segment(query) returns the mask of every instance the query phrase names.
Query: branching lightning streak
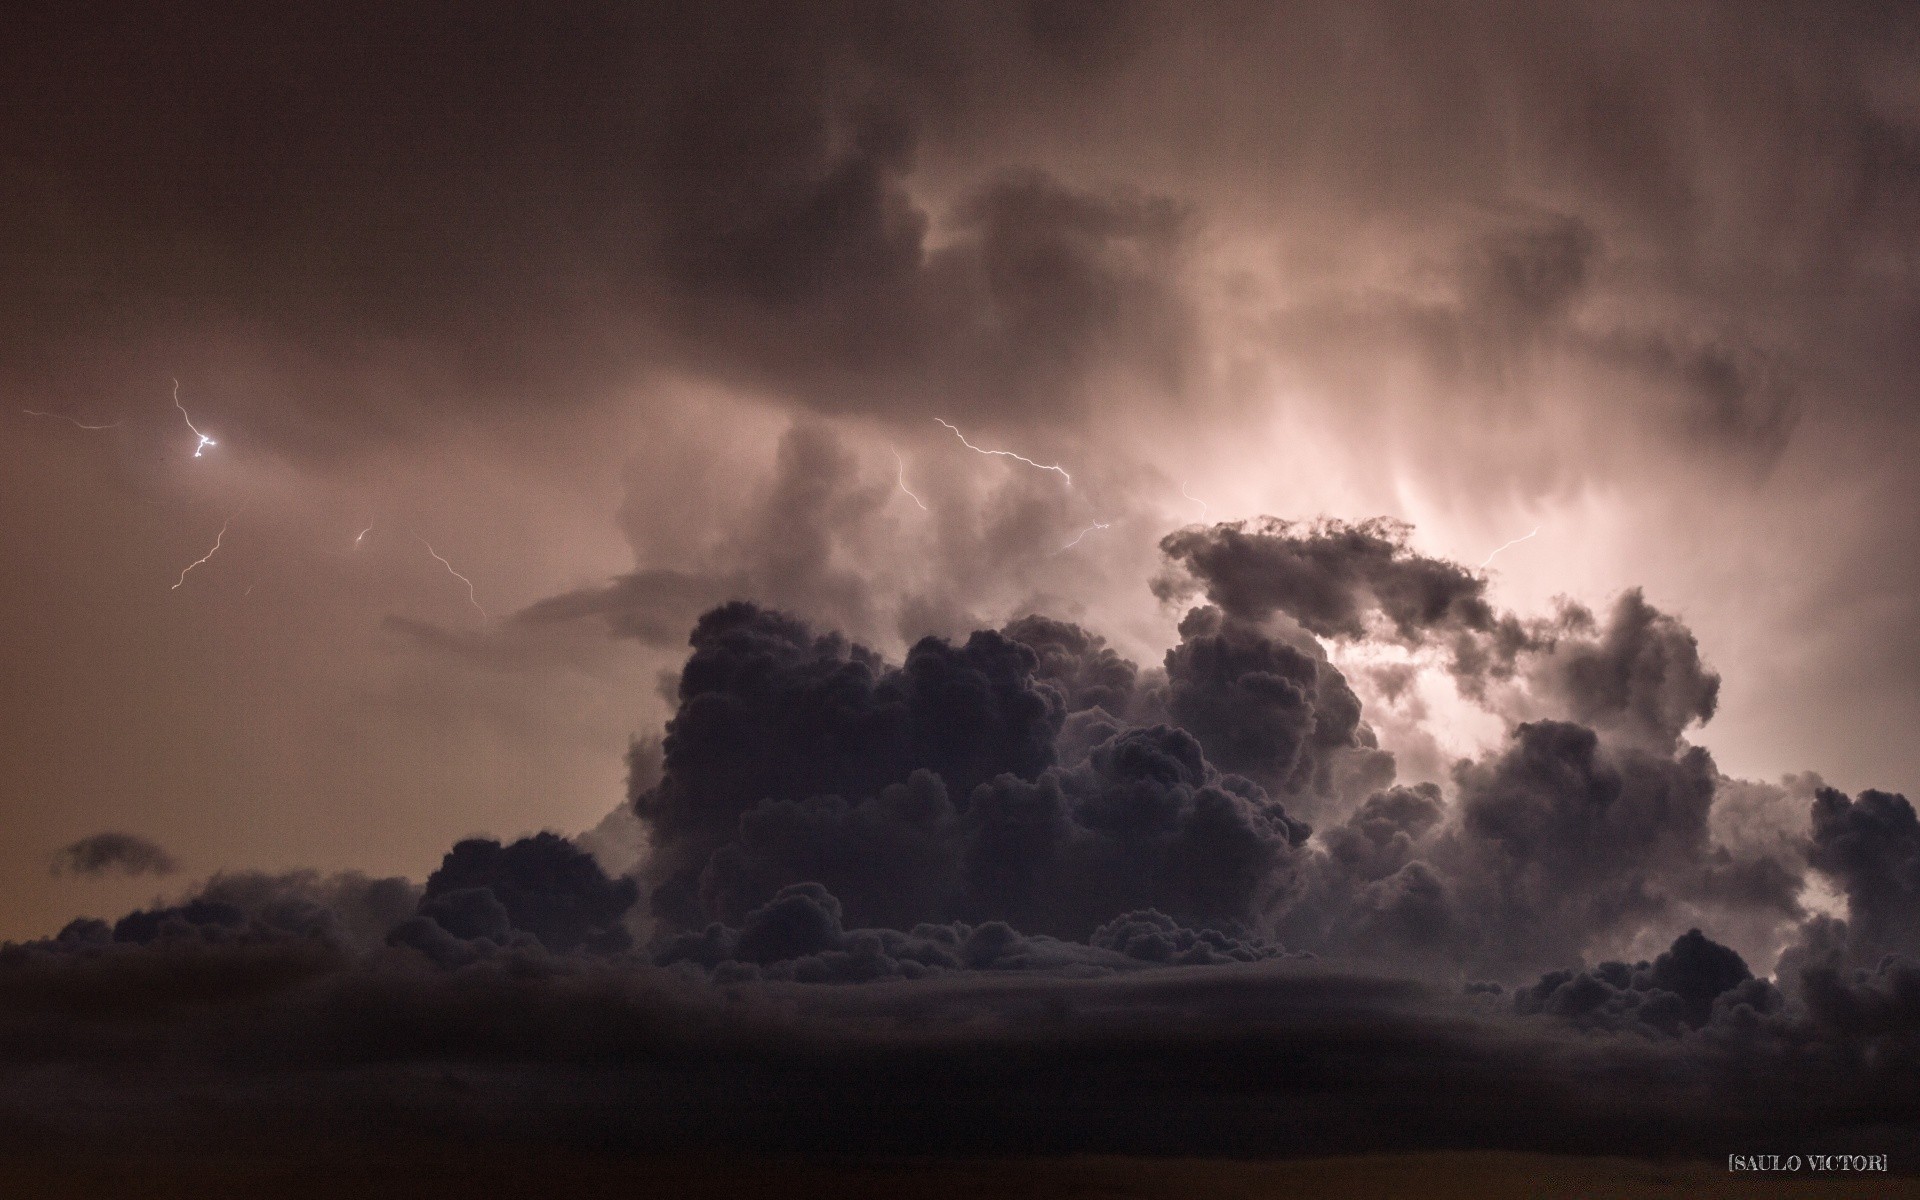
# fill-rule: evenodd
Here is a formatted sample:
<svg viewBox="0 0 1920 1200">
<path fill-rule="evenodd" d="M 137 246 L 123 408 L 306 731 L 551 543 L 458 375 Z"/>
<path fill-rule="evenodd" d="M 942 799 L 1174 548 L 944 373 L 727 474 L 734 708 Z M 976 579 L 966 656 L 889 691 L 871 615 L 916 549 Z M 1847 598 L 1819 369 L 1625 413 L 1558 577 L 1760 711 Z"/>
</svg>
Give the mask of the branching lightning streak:
<svg viewBox="0 0 1920 1200">
<path fill-rule="evenodd" d="M 1072 486 L 1072 477 L 1062 466 L 1042 464 L 1011 451 L 983 449 L 969 442 L 954 425 L 940 418 L 935 417 L 936 422 L 953 432 L 967 448 L 983 455 L 1009 457 L 1041 470 L 1058 473 L 1067 481 L 1068 487 Z"/>
<path fill-rule="evenodd" d="M 26 409 L 22 409 L 23 414 L 62 420 L 67 422 L 82 430 L 97 431 L 115 428 L 124 424 L 124 420 L 114 422 L 110 424 L 87 424 L 64 414 Z"/>
<path fill-rule="evenodd" d="M 1188 490 L 1187 484 L 1183 481 L 1181 485 L 1181 490 L 1185 498 L 1198 504 L 1202 507 L 1201 522 L 1206 521 L 1210 508 L 1207 502 L 1191 494 Z"/>
<path fill-rule="evenodd" d="M 1084 529 L 1071 541 L 1062 547 L 1057 553 L 1070 549 L 1077 545 L 1087 534 L 1096 530 L 1102 530 L 1110 528 L 1110 523 L 1104 523 L 1096 521 Z"/>
<path fill-rule="evenodd" d="M 190 430 L 199 439 L 193 457 L 201 457 L 205 448 L 216 446 L 217 442 L 197 429 L 193 424 L 190 417 L 178 398 L 179 382 L 176 377 L 173 381 L 173 403 L 181 412 Z"/>
<path fill-rule="evenodd" d="M 456 570 L 448 560 L 437 552 L 426 539 L 416 534 L 415 536 L 434 558 L 442 564 L 450 574 L 465 584 L 469 593 L 470 604 L 485 618 L 490 620 L 490 616 L 477 600 L 473 584 L 471 580 Z"/>
<path fill-rule="evenodd" d="M 198 566 L 210 560 L 220 548 L 223 540 L 231 521 L 239 513 L 235 513 L 224 521 L 216 537 L 216 541 L 204 556 L 183 568 L 177 581 L 169 590 L 176 590 L 181 587 L 188 573 Z"/>
<path fill-rule="evenodd" d="M 1506 549 L 1530 539 L 1539 533 L 1541 527 L 1537 525 L 1530 533 L 1519 538 L 1514 539 L 1492 551 L 1480 565 L 1482 569 L 1488 566 L 1494 557 Z"/>
<path fill-rule="evenodd" d="M 904 481 L 904 461 L 897 449 L 893 451 L 898 466 L 897 481 L 900 490 L 906 494 L 924 511 L 928 511 L 927 507 L 924 502 L 907 487 Z"/>
</svg>

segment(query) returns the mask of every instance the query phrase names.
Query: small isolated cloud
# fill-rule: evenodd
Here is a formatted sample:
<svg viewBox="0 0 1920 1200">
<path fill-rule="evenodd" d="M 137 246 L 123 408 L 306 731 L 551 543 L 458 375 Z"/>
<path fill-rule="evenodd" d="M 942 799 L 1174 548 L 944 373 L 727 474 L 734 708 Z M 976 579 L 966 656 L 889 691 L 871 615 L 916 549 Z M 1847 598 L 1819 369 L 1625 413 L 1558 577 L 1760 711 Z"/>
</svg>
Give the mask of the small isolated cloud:
<svg viewBox="0 0 1920 1200">
<path fill-rule="evenodd" d="M 118 874 L 129 876 L 171 874 L 179 868 L 176 860 L 158 844 L 136 835 L 117 832 L 102 832 L 81 839 L 61 849 L 54 858 L 53 870 L 56 875 L 95 876 Z"/>
</svg>

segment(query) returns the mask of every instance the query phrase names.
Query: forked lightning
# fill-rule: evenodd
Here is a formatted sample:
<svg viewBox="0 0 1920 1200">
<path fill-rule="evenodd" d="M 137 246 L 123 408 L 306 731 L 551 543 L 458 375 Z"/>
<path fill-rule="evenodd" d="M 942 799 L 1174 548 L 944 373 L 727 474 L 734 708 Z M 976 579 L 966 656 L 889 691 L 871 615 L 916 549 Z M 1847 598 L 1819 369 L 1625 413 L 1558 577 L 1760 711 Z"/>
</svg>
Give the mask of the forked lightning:
<svg viewBox="0 0 1920 1200">
<path fill-rule="evenodd" d="M 216 441 L 203 433 L 195 427 L 189 415 L 179 399 L 179 382 L 176 377 L 173 381 L 173 404 L 181 412 L 190 430 L 198 440 L 194 454 L 195 458 L 201 457 L 204 449 L 219 445 Z"/>
<path fill-rule="evenodd" d="M 935 417 L 936 422 L 953 432 L 967 448 L 983 455 L 1009 457 L 1040 470 L 1058 473 L 1067 481 L 1068 486 L 1073 485 L 1071 476 L 1062 466 L 1042 464 L 1024 456 L 1010 451 L 985 449 L 977 446 L 968 441 L 955 426 L 941 418 Z"/>
<path fill-rule="evenodd" d="M 923 511 L 927 511 L 927 507 L 921 499 L 906 486 L 904 479 L 904 461 L 897 449 L 893 451 L 898 466 L 897 479 L 899 490 L 909 496 Z"/>
<path fill-rule="evenodd" d="M 207 562 L 215 555 L 220 548 L 231 521 L 239 514 L 235 513 L 224 521 L 216 537 L 214 544 L 205 555 L 189 564 L 182 570 L 178 579 L 169 590 L 177 590 L 183 585 L 186 577 L 194 568 Z"/>
<path fill-rule="evenodd" d="M 454 568 L 450 562 L 436 551 L 426 539 L 416 534 L 416 538 L 428 550 L 429 554 L 444 566 L 448 572 L 467 586 L 470 604 L 486 619 L 491 619 L 486 611 L 478 602 L 472 581 Z"/>
<path fill-rule="evenodd" d="M 1506 549 L 1532 538 L 1539 533 L 1541 527 L 1537 525 L 1530 533 L 1519 538 L 1514 539 L 1492 551 L 1480 565 L 1482 569 L 1488 566 L 1494 557 Z"/>
</svg>

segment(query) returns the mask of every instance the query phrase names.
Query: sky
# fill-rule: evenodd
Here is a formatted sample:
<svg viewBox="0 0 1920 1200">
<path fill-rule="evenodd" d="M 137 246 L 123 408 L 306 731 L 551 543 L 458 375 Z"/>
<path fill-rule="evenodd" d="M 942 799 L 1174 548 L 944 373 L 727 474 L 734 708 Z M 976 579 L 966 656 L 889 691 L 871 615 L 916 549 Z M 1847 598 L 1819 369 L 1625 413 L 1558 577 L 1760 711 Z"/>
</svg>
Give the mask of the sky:
<svg viewBox="0 0 1920 1200">
<path fill-rule="evenodd" d="M 1918 916 L 1920 656 L 1916 230 L 1920 229 L 1920 21 L 1903 5 L 853 3 L 695 6 L 99 6 L 24 15 L 0 52 L 0 330 L 5 651 L 0 934 L 75 972 L 199 940 L 287 955 L 286 904 L 328 913 L 325 1005 L 349 1010 L 358 971 L 429 1010 L 512 954 L 560 958 L 600 1005 L 697 1010 L 681 988 L 928 973 L 926 1007 L 998 1020 L 1066 987 L 1107 1017 L 1080 1031 L 1115 1064 L 1158 1044 L 1154 1013 L 1211 1013 L 1225 1045 L 1246 991 L 1298 989 L 1301 1039 L 1353 1000 L 1400 1051 L 1438 1037 L 1501 1090 L 1526 1038 L 1600 1060 L 1621 1098 L 1669 1049 L 1594 1044 L 1540 1021 L 1667 1032 L 1690 1071 L 1712 1038 L 1859 1038 L 1858 1006 L 1911 1004 L 1906 916 Z M 736 1029 L 683 1018 L 700 1046 L 796 1038 L 814 1052 L 868 1019 L 913 1031 L 917 1002 L 861 983 Z M 1070 1124 L 1025 1132 L 960 1123 L 990 1143 L 1079 1144 Z M 68 922 L 142 912 L 106 952 Z M 1581 979 L 1613 998 L 1566 1017 Z M 395 983 L 409 954 L 449 978 Z M 1460 1140 L 1436 1107 L 1421 1138 Z M 970 1063 L 979 1045 L 913 1044 Z"/>
</svg>

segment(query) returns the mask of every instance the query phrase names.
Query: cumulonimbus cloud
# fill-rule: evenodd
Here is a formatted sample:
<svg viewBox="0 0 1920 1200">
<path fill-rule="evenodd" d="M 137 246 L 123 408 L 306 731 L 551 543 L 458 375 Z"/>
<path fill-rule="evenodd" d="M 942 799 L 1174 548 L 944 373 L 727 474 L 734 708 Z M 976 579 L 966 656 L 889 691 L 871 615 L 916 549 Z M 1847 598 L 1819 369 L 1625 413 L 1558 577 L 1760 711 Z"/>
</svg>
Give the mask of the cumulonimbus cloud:
<svg viewBox="0 0 1920 1200">
<path fill-rule="evenodd" d="M 1784 800 L 1724 777 L 1686 732 L 1712 716 L 1716 683 L 1684 625 L 1630 592 L 1603 618 L 1560 615 L 1502 649 L 1508 681 L 1533 707 L 1499 745 L 1438 780 L 1404 780 L 1367 730 L 1365 707 L 1311 634 L 1412 643 L 1497 637 L 1502 622 L 1452 563 L 1415 560 L 1380 532 L 1264 525 L 1258 603 L 1237 588 L 1187 612 L 1163 664 L 1137 667 L 1080 625 L 1034 614 L 956 642 L 924 638 L 897 663 L 843 636 L 744 601 L 713 608 L 696 622 L 662 742 L 633 751 L 632 805 L 647 843 L 624 876 L 560 835 L 461 841 L 424 886 L 354 875 L 219 875 L 177 901 L 0 951 L 0 1045 L 38 1029 L 40 1060 L 82 1062 L 123 1017 L 53 1013 L 48 997 L 134 995 L 160 1007 L 150 1036 L 222 1043 L 226 1097 L 253 1097 L 266 1066 L 326 1074 L 369 1053 L 401 1070 L 488 1071 L 481 1109 L 539 1135 L 605 1110 L 535 1117 L 515 1096 L 593 1063 L 597 1089 L 641 1072 L 698 1088 L 742 1086 L 741 1046 L 782 1046 L 833 1068 L 807 1095 L 909 1094 L 914 1071 L 973 1081 L 1017 1044 L 1032 1070 L 1078 1080 L 1104 1060 L 1160 1064 L 1139 1096 L 1187 1119 L 1215 1115 L 1222 1144 L 1266 1145 L 1200 1084 L 1235 1054 L 1320 1062 L 1337 1012 L 1345 1069 L 1387 1073 L 1422 1094 L 1475 1079 L 1473 1101 L 1415 1109 L 1417 1124 L 1483 1144 L 1565 1148 L 1566 1128 L 1539 1115 L 1541 1073 L 1582 1090 L 1585 1116 L 1608 1129 L 1645 1128 L 1644 1072 L 1678 1073 L 1727 1103 L 1662 1146 L 1775 1129 L 1781 1111 L 1738 1102 L 1757 1077 L 1785 1089 L 1794 1121 L 1830 1132 L 1904 1060 L 1920 1027 L 1912 1001 L 1913 809 L 1902 796 L 1811 792 L 1810 838 L 1722 838 L 1714 806 Z M 713 1127 L 720 1141 L 753 1135 L 839 1143 L 767 1114 L 797 1098 L 777 1087 Z M 1104 1145 L 1072 1087 L 1056 1116 L 1026 1132 L 1043 1145 Z M 1183 562 L 1201 545 L 1248 554 L 1244 527 L 1226 526 L 1168 547 Z M 1846 898 L 1846 921 L 1805 908 L 1800 898 L 1816 871 Z M 953 1140 L 875 1126 L 868 1134 L 922 1149 L 984 1144 L 957 1131 Z M 1306 1101 L 1284 1071 L 1260 1091 L 1282 1110 Z M 445 1122 L 446 1112 L 426 1098 L 400 1105 L 407 1121 Z M 1920 1116 L 1883 1097 L 1874 1111 L 1902 1129 Z M 1712 936 L 1727 922 L 1772 971 Z M 1081 1049 L 1031 1057 L 1042 1032 Z M 146 860 L 104 842 L 88 861 Z M 729 1008 L 745 987 L 773 1007 Z"/>
</svg>

